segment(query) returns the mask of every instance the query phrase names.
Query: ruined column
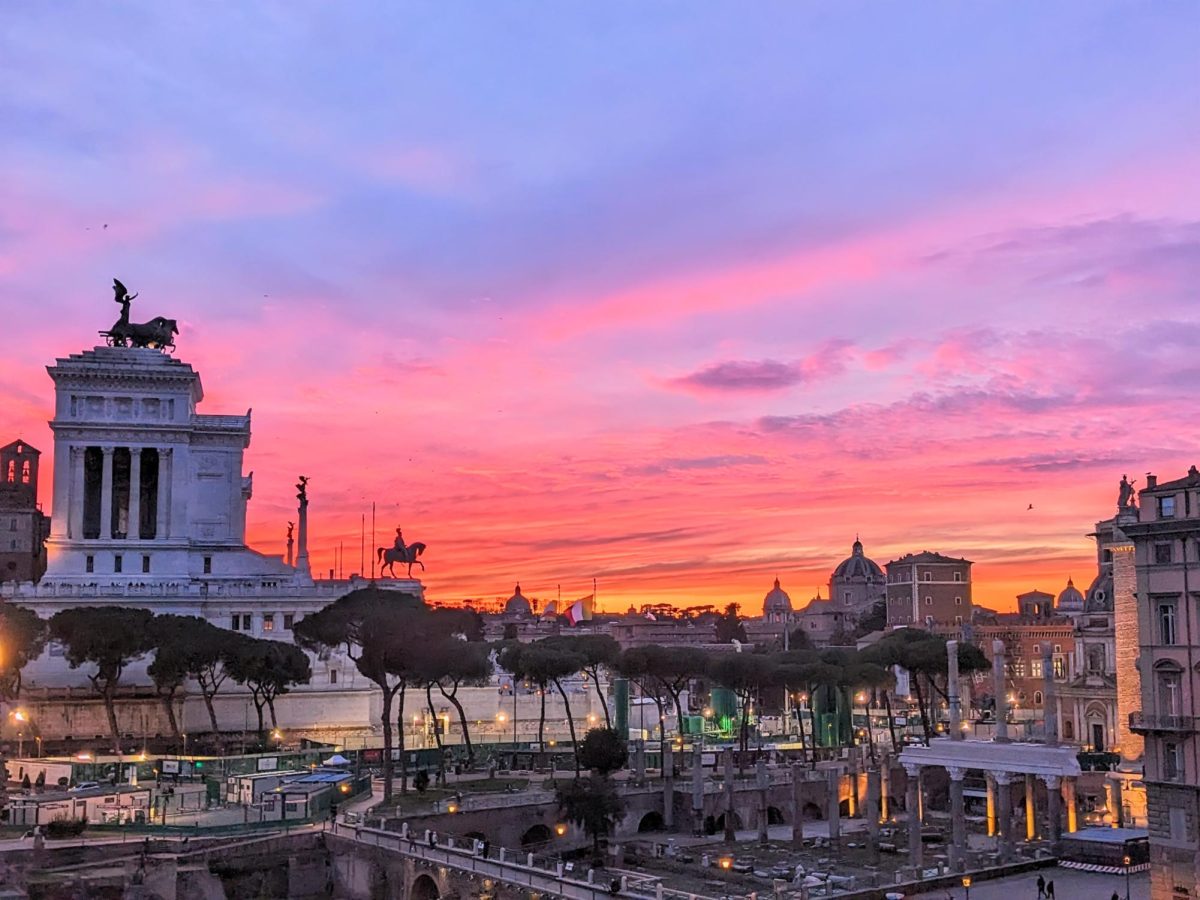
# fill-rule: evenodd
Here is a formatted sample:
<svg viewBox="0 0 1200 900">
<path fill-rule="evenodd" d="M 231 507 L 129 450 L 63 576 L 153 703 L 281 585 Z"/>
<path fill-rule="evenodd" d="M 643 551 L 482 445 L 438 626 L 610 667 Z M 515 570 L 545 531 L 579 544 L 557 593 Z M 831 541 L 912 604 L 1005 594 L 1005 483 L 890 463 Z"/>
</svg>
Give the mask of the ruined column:
<svg viewBox="0 0 1200 900">
<path fill-rule="evenodd" d="M 986 794 L 986 811 L 987 833 L 987 837 L 994 837 L 997 833 L 996 800 L 996 788 L 994 778 L 991 774 L 985 774 Z"/>
<path fill-rule="evenodd" d="M 852 755 L 849 761 L 849 765 L 847 774 L 848 786 L 847 817 L 854 817 L 858 815 L 858 761 L 857 757 Z"/>
<path fill-rule="evenodd" d="M 669 742 L 664 748 L 662 764 L 663 782 L 663 818 L 665 830 L 672 831 L 674 827 L 674 771 L 673 748 Z"/>
<path fill-rule="evenodd" d="M 1047 792 L 1047 838 L 1056 846 L 1061 836 L 1061 779 L 1057 776 L 1043 776 L 1042 779 L 1046 786 Z"/>
<path fill-rule="evenodd" d="M 1058 744 L 1057 703 L 1053 664 L 1053 656 L 1048 646 L 1042 657 L 1043 673 L 1043 722 L 1044 740 L 1047 745 L 1053 746 Z"/>
<path fill-rule="evenodd" d="M 728 747 L 723 750 L 724 785 L 725 799 L 725 816 L 724 839 L 731 842 L 735 839 L 734 780 L 734 764 L 732 748 Z"/>
<path fill-rule="evenodd" d="M 992 641 L 993 661 L 993 675 L 995 702 L 995 722 L 994 741 L 999 742 L 1005 742 L 1009 741 L 1007 724 L 1008 704 L 1005 677 L 1005 646 L 1003 641 L 997 639 Z"/>
<path fill-rule="evenodd" d="M 906 764 L 905 769 L 907 774 L 906 795 L 906 809 L 908 817 L 908 834 L 910 861 L 912 865 L 919 868 L 923 865 L 923 847 L 921 835 L 921 825 L 919 813 L 920 775 L 921 766 Z"/>
<path fill-rule="evenodd" d="M 950 735 L 951 740 L 962 740 L 963 735 L 961 725 L 961 704 L 959 688 L 958 640 L 948 640 L 947 645 L 947 656 L 948 668 L 947 685 Z"/>
<path fill-rule="evenodd" d="M 1027 773 L 1024 778 L 1025 786 L 1026 841 L 1032 841 L 1036 839 L 1037 831 L 1035 792 L 1035 779 L 1033 775 Z"/>
<path fill-rule="evenodd" d="M 1121 783 L 1117 778 L 1108 777 L 1105 785 L 1106 795 L 1106 805 L 1112 819 L 1112 827 L 1123 827 L 1123 815 L 1121 789 Z"/>
<path fill-rule="evenodd" d="M 829 828 L 829 836 L 831 845 L 836 846 L 840 839 L 840 774 L 837 769 L 830 768 L 827 773 L 827 788 L 828 792 L 827 807 L 827 817 Z"/>
<path fill-rule="evenodd" d="M 889 818 L 890 811 L 888 798 L 890 793 L 891 769 L 891 759 L 889 754 L 885 753 L 882 757 L 880 768 L 880 803 L 879 818 L 881 822 L 886 822 Z"/>
<path fill-rule="evenodd" d="M 635 779 L 638 784 L 644 783 L 646 776 L 646 762 L 644 740 L 639 740 L 635 748 L 634 758 L 635 768 L 634 766 Z"/>
<path fill-rule="evenodd" d="M 769 822 L 768 807 L 768 791 L 770 782 L 765 759 L 760 757 L 756 764 L 756 784 L 759 794 L 758 839 L 761 844 L 766 844 L 768 840 L 768 826 Z"/>
<path fill-rule="evenodd" d="M 795 763 L 791 766 L 792 784 L 792 815 L 793 819 L 792 832 L 792 846 L 797 849 L 802 846 L 803 836 L 803 823 L 804 819 L 803 804 L 804 766 L 799 763 Z"/>
<path fill-rule="evenodd" d="M 1001 862 L 1008 862 L 1013 856 L 1012 807 L 1011 783 L 1013 776 L 1010 772 L 997 772 L 995 776 L 997 787 L 997 808 L 1000 839 L 1000 856 Z"/>
<path fill-rule="evenodd" d="M 102 447 L 102 476 L 100 506 L 100 538 L 104 540 L 112 539 L 113 464 L 114 448 L 110 446 Z"/>
<path fill-rule="evenodd" d="M 881 791 L 881 772 L 877 769 L 870 769 L 867 774 L 865 814 L 867 825 L 868 845 L 872 862 L 877 862 L 879 853 L 880 813 Z"/>
<path fill-rule="evenodd" d="M 703 749 L 698 741 L 694 747 L 694 757 L 692 771 L 692 807 L 694 823 L 693 828 L 694 834 L 699 835 L 703 834 L 704 828 L 703 822 L 704 816 L 704 786 Z"/>
<path fill-rule="evenodd" d="M 1074 777 L 1068 776 L 1063 778 L 1063 790 L 1066 812 L 1066 833 L 1074 833 L 1077 829 L 1077 812 L 1076 781 Z"/>
<path fill-rule="evenodd" d="M 960 767 L 946 767 L 950 780 L 951 819 L 952 835 L 951 867 L 956 871 L 965 871 L 966 835 L 964 796 L 964 781 L 966 770 Z"/>
<path fill-rule="evenodd" d="M 126 531 L 128 539 L 137 540 L 141 538 L 141 459 L 142 447 L 130 447 L 130 480 L 127 510 L 127 526 Z"/>
</svg>

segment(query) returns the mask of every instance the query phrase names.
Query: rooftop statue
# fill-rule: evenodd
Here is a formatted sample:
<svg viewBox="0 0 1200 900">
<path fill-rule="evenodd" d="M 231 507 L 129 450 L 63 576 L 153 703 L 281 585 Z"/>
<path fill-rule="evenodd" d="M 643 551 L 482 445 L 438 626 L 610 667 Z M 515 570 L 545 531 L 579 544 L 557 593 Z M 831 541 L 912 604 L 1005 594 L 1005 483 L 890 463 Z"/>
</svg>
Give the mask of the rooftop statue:
<svg viewBox="0 0 1200 900">
<path fill-rule="evenodd" d="M 395 578 L 394 563 L 407 564 L 408 570 L 408 577 L 412 578 L 412 567 L 415 563 L 424 571 L 424 565 L 420 558 L 427 546 L 421 542 L 415 542 L 410 545 L 406 545 L 403 537 L 401 528 L 397 526 L 395 542 L 392 548 L 378 547 L 377 552 L 377 559 L 380 563 L 380 574 L 385 567 L 391 576 Z"/>
<path fill-rule="evenodd" d="M 174 337 L 178 332 L 176 320 L 158 317 L 144 323 L 130 323 L 130 304 L 139 294 L 130 294 L 121 281 L 113 278 L 114 301 L 121 306 L 121 316 L 109 331 L 103 331 L 99 334 L 106 338 L 107 346 L 120 347 L 144 347 L 169 351 L 174 349 Z"/>
<path fill-rule="evenodd" d="M 1127 475 L 1123 475 L 1119 487 L 1118 510 L 1125 510 L 1130 508 L 1134 491 L 1133 485 L 1137 482 L 1129 482 Z"/>
</svg>

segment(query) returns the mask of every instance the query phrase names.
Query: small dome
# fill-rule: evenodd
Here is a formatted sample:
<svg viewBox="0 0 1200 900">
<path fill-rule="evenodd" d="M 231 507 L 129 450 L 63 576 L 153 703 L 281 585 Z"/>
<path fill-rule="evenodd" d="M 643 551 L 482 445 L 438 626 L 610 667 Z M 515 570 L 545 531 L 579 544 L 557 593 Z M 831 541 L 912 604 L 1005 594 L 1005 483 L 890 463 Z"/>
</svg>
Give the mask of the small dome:
<svg viewBox="0 0 1200 900">
<path fill-rule="evenodd" d="M 833 575 L 833 579 L 849 579 L 860 578 L 866 580 L 877 580 L 882 581 L 884 577 L 881 567 L 872 560 L 865 556 L 862 543 L 857 538 L 852 546 L 852 555 L 837 566 Z"/>
<path fill-rule="evenodd" d="M 1113 612 L 1114 590 L 1112 574 L 1101 572 L 1088 588 L 1084 608 L 1084 612 Z"/>
<path fill-rule="evenodd" d="M 1066 612 L 1078 612 L 1083 611 L 1085 604 L 1085 600 L 1084 595 L 1073 585 L 1073 580 L 1069 578 L 1067 585 L 1062 592 L 1058 595 L 1055 606 L 1057 611 Z"/>
<path fill-rule="evenodd" d="M 765 595 L 763 609 L 764 616 L 774 614 L 784 614 L 792 612 L 793 608 L 789 595 L 781 589 L 780 582 L 776 577 L 772 590 Z"/>
<path fill-rule="evenodd" d="M 524 597 L 519 584 L 517 584 L 514 593 L 505 604 L 504 615 L 525 616 L 530 616 L 532 613 L 532 608 L 528 599 Z"/>
</svg>

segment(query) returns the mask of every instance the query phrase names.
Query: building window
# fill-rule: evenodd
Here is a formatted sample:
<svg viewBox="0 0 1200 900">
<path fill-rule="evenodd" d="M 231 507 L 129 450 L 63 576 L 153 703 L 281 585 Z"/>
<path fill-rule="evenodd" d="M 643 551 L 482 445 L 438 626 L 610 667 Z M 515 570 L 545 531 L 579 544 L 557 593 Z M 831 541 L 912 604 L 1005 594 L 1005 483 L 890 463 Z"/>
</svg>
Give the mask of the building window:
<svg viewBox="0 0 1200 900">
<path fill-rule="evenodd" d="M 955 618 L 955 624 L 960 625 L 961 625 L 963 621 L 963 617 L 960 615 L 956 615 Z"/>
<path fill-rule="evenodd" d="M 27 460 L 23 462 L 22 469 L 22 483 L 29 484 L 31 480 L 31 469 L 30 462 Z"/>
<path fill-rule="evenodd" d="M 931 627 L 934 623 L 933 615 L 927 615 L 925 618 L 925 624 Z"/>
<path fill-rule="evenodd" d="M 1164 780 L 1171 781 L 1177 781 L 1183 778 L 1184 770 L 1182 748 L 1179 743 L 1167 741 L 1163 745 L 1163 772 Z"/>
<path fill-rule="evenodd" d="M 1158 608 L 1158 620 L 1159 642 L 1164 645 L 1174 645 L 1176 641 L 1176 611 L 1174 603 L 1159 603 Z"/>
<path fill-rule="evenodd" d="M 1053 669 L 1055 679 L 1062 680 L 1065 676 L 1065 663 L 1062 657 L 1056 656 L 1053 660 Z"/>
<path fill-rule="evenodd" d="M 1032 650 L 1032 654 L 1035 656 L 1040 656 L 1041 652 L 1041 644 L 1034 644 Z"/>
<path fill-rule="evenodd" d="M 961 606 L 962 604 L 962 598 L 960 597 L 955 597 L 955 605 L 957 606 Z"/>
<path fill-rule="evenodd" d="M 848 591 L 844 591 L 844 605 L 850 605 L 852 598 L 852 592 Z"/>
<path fill-rule="evenodd" d="M 932 572 L 925 572 L 923 575 L 923 581 L 928 582 L 932 581 Z"/>
<path fill-rule="evenodd" d="M 123 570 L 123 559 L 121 554 L 115 554 L 113 561 L 113 569 L 114 573 L 121 573 Z"/>
<path fill-rule="evenodd" d="M 294 614 L 288 613 L 283 616 L 283 628 L 288 631 L 293 630 L 294 618 Z"/>
<path fill-rule="evenodd" d="M 925 605 L 929 606 L 932 605 L 932 597 L 928 596 L 926 596 L 924 600 L 925 604 Z"/>
<path fill-rule="evenodd" d="M 240 631 L 240 623 L 241 619 L 240 614 L 234 614 L 232 617 L 232 630 L 236 631 Z"/>
<path fill-rule="evenodd" d="M 1187 810 L 1182 807 L 1174 806 L 1169 808 L 1169 836 L 1171 841 L 1178 842 L 1185 842 L 1189 841 L 1187 825 Z"/>
<path fill-rule="evenodd" d="M 88 573 L 94 573 L 94 555 L 87 555 L 85 558 L 85 571 Z"/>
<path fill-rule="evenodd" d="M 243 622 L 242 629 L 243 630 L 248 632 L 252 630 L 252 614 L 244 614 L 242 618 Z"/>
<path fill-rule="evenodd" d="M 1023 659 L 1015 659 L 1012 664 L 1013 678 L 1025 678 L 1025 664 Z"/>
<path fill-rule="evenodd" d="M 1030 661 L 1031 676 L 1035 678 L 1039 678 L 1043 677 L 1043 673 L 1042 660 L 1038 658 L 1035 658 Z"/>
<path fill-rule="evenodd" d="M 1158 498 L 1158 516 L 1161 518 L 1173 518 L 1175 514 L 1176 501 L 1174 496 L 1165 496 Z"/>
<path fill-rule="evenodd" d="M 962 582 L 963 578 L 961 572 L 953 572 L 953 582 Z"/>
<path fill-rule="evenodd" d="M 203 574 L 212 574 L 212 556 L 204 556 L 203 559 Z"/>
<path fill-rule="evenodd" d="M 338 684 L 338 670 L 332 668 L 329 672 L 329 684 Z"/>
<path fill-rule="evenodd" d="M 1158 715 L 1165 717 L 1174 717 L 1179 715 L 1180 705 L 1180 683 L 1179 674 L 1174 672 L 1165 672 L 1158 675 Z"/>
<path fill-rule="evenodd" d="M 262 622 L 262 630 L 265 632 L 274 630 L 274 614 L 268 613 L 263 615 Z"/>
<path fill-rule="evenodd" d="M 150 555 L 142 555 L 142 573 L 150 573 L 150 562 L 151 558 Z"/>
<path fill-rule="evenodd" d="M 1034 706 L 1041 706 L 1043 702 L 1043 695 L 1041 691 L 1036 691 L 1034 694 Z"/>
<path fill-rule="evenodd" d="M 1173 558 L 1172 547 L 1170 543 L 1163 542 L 1154 544 L 1154 562 L 1159 565 L 1170 564 Z"/>
<path fill-rule="evenodd" d="M 1059 654 L 1062 652 L 1062 648 L 1061 644 L 1054 644 L 1053 649 L 1054 654 Z"/>
<path fill-rule="evenodd" d="M 15 532 L 17 529 L 17 518 L 12 518 L 10 522 L 10 531 Z"/>
</svg>

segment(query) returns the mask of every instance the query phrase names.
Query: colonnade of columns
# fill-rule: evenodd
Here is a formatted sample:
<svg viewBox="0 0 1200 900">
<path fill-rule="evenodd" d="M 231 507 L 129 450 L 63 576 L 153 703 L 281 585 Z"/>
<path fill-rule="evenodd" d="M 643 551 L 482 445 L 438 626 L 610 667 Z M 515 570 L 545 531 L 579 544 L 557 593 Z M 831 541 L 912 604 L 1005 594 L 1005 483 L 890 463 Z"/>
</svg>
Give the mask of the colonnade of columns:
<svg viewBox="0 0 1200 900">
<path fill-rule="evenodd" d="M 170 534 L 169 500 L 172 466 L 172 451 L 170 447 L 147 448 L 138 446 L 119 447 L 110 445 L 92 446 L 78 445 L 69 448 L 69 510 L 67 537 L 77 541 L 88 537 L 108 540 L 122 536 L 132 540 L 145 539 L 166 539 Z M 89 449 L 101 451 L 101 464 L 99 494 L 98 529 L 95 534 L 85 535 L 86 508 L 88 504 L 87 473 L 87 453 Z M 157 452 L 154 497 L 156 509 L 152 533 L 143 533 L 142 520 L 143 469 L 148 473 L 155 471 L 145 467 L 144 451 L 151 449 Z M 124 505 L 114 513 L 114 457 L 118 449 L 127 449 L 130 455 L 128 491 L 124 499 Z M 123 533 L 114 534 L 113 522 L 120 522 L 123 513 L 125 526 Z"/>
<path fill-rule="evenodd" d="M 988 837 L 998 837 L 998 849 L 1002 862 L 1013 858 L 1016 839 L 1013 811 L 1013 786 L 1020 784 L 1024 792 L 1025 842 L 1042 839 L 1057 843 L 1064 832 L 1071 833 L 1078 829 L 1076 778 L 1053 775 L 1036 775 L 999 771 L 986 775 L 987 791 L 986 823 Z M 964 792 L 964 782 L 968 769 L 948 765 L 952 841 L 949 851 L 951 867 L 960 871 L 966 868 L 967 837 Z M 921 825 L 923 821 L 922 772 L 926 766 L 905 764 L 907 774 L 906 807 L 909 812 L 908 840 L 911 865 L 924 865 Z M 1035 778 L 1044 782 L 1047 797 L 1044 821 L 1038 821 Z"/>
</svg>

